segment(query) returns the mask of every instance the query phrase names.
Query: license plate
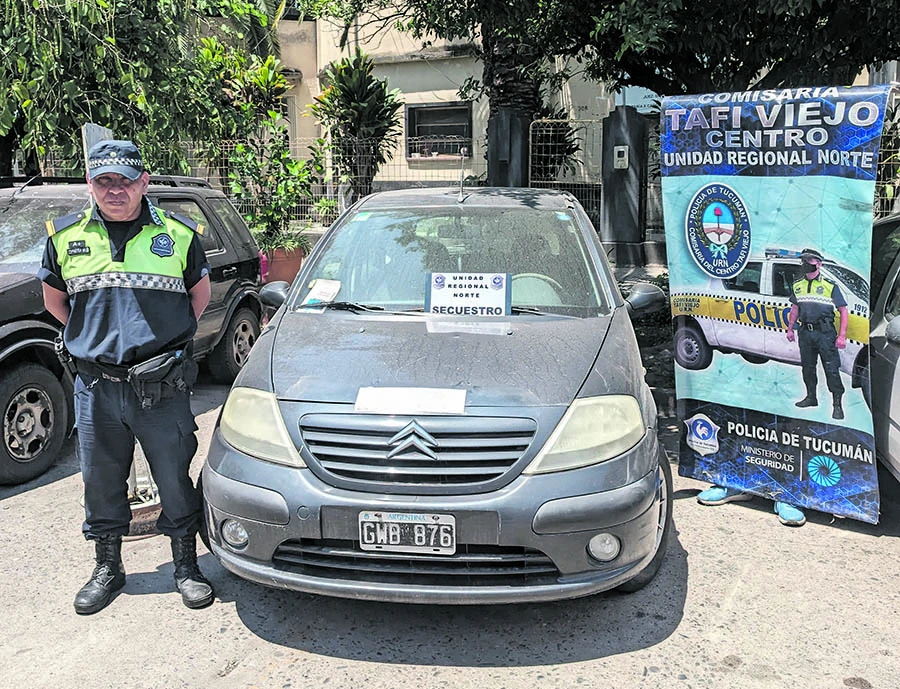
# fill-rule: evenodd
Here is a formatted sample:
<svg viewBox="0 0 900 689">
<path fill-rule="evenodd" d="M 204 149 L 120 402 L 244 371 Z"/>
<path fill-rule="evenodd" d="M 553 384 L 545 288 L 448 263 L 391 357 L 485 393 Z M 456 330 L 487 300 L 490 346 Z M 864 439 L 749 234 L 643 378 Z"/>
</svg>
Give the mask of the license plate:
<svg viewBox="0 0 900 689">
<path fill-rule="evenodd" d="M 450 555 L 454 554 L 456 545 L 455 516 L 446 514 L 400 513 L 377 511 L 364 511 L 359 513 L 359 540 L 361 550 Z"/>
</svg>

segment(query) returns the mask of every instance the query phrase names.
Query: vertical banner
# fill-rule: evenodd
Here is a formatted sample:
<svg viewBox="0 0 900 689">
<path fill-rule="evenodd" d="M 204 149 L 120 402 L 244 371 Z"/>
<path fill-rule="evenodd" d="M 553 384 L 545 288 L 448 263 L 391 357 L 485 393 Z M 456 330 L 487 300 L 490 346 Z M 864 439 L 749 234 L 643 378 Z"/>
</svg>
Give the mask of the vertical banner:
<svg viewBox="0 0 900 689">
<path fill-rule="evenodd" d="M 662 102 L 661 171 L 672 311 L 675 336 L 676 390 L 682 426 L 679 474 L 836 515 L 878 523 L 879 499 L 869 387 L 869 276 L 875 178 L 888 86 L 803 88 L 671 97 Z"/>
</svg>

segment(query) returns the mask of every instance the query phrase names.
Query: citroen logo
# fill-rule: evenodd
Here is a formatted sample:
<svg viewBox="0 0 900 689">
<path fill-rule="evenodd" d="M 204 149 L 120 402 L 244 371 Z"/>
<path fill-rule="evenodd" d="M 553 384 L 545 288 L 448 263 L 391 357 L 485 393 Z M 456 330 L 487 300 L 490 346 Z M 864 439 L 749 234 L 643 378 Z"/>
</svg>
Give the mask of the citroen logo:
<svg viewBox="0 0 900 689">
<path fill-rule="evenodd" d="M 435 452 L 431 449 L 438 446 L 436 439 L 419 425 L 417 421 L 412 421 L 390 439 L 388 445 L 394 447 L 387 455 L 388 460 L 413 449 L 432 459 L 437 459 Z"/>
</svg>

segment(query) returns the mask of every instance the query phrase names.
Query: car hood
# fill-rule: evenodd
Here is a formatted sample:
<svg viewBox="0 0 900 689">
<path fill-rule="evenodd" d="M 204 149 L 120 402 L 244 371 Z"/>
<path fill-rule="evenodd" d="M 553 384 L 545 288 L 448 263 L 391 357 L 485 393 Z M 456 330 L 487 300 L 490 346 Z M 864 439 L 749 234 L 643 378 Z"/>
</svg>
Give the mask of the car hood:
<svg viewBox="0 0 900 689">
<path fill-rule="evenodd" d="M 325 312 L 320 314 L 286 313 L 279 323 L 271 347 L 271 368 L 274 391 L 278 399 L 327 403 L 355 403 L 360 387 L 405 387 L 466 389 L 466 406 L 520 406 L 567 405 L 572 401 L 588 375 L 609 329 L 610 318 L 567 319 L 514 317 L 509 321 L 464 322 L 413 317 L 361 316 Z"/>
<path fill-rule="evenodd" d="M 44 310 L 44 306 L 41 282 L 35 275 L 24 273 L 6 273 L 0 272 L 0 322 L 4 322 L 17 319 L 25 316 L 41 314 Z"/>
</svg>

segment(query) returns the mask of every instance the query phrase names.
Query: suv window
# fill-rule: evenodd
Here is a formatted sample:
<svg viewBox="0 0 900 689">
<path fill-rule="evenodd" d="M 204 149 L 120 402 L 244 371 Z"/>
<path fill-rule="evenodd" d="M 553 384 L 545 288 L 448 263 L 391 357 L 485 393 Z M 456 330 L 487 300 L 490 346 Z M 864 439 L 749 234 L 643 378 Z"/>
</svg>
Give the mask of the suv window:
<svg viewBox="0 0 900 689">
<path fill-rule="evenodd" d="M 900 314 L 900 280 L 895 280 L 894 284 L 885 306 L 885 317 L 888 322 Z"/>
<path fill-rule="evenodd" d="M 0 264 L 20 264 L 40 262 L 47 239 L 46 221 L 70 214 L 88 206 L 87 202 L 82 203 L 74 202 L 71 197 L 64 198 L 28 198 L 0 199 Z"/>
<path fill-rule="evenodd" d="M 730 279 L 723 280 L 723 284 L 726 289 L 745 292 L 760 293 L 760 288 L 762 265 L 758 262 L 749 262 L 741 273 Z"/>
<path fill-rule="evenodd" d="M 873 231 L 872 248 L 872 263 L 871 280 L 872 294 L 878 295 L 892 265 L 900 252 L 900 221 L 876 226 Z"/>
<path fill-rule="evenodd" d="M 223 247 L 214 227 L 210 220 L 196 201 L 184 198 L 158 198 L 155 203 L 159 208 L 186 216 L 192 220 L 204 226 L 204 232 L 200 236 L 202 245 L 206 253 L 223 252 Z"/>
<path fill-rule="evenodd" d="M 792 286 L 800 274 L 800 267 L 794 264 L 776 263 L 773 267 L 772 279 L 773 283 L 773 293 L 775 296 L 790 297 L 792 290 Z"/>
<path fill-rule="evenodd" d="M 212 210 L 226 227 L 232 239 L 236 242 L 238 237 L 244 238 L 247 234 L 246 224 L 232 203 L 226 199 L 222 198 L 208 198 L 207 202 Z"/>
</svg>

